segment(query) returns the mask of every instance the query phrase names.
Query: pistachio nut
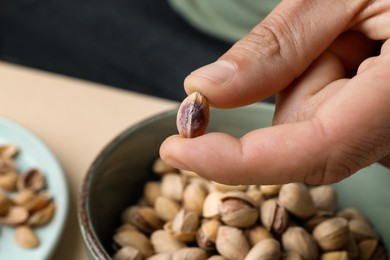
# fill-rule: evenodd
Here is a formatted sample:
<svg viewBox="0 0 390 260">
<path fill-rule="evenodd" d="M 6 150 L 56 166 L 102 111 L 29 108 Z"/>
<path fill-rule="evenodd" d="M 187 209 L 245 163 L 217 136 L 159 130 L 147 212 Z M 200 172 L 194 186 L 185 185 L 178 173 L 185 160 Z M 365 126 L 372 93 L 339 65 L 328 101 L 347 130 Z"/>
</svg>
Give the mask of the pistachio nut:
<svg viewBox="0 0 390 260">
<path fill-rule="evenodd" d="M 158 254 L 163 253 L 173 253 L 177 251 L 182 248 L 184 248 L 187 246 L 182 242 L 181 242 L 174 237 L 168 232 L 164 230 L 158 230 L 154 232 L 150 235 L 150 240 L 156 253 Z"/>
<path fill-rule="evenodd" d="M 211 181 L 212 185 L 214 186 L 216 190 L 225 193 L 225 192 L 234 191 L 246 191 L 248 187 L 247 185 L 228 185 L 220 183 L 213 181 Z"/>
<path fill-rule="evenodd" d="M 316 210 L 314 203 L 307 188 L 304 184 L 300 183 L 290 183 L 282 186 L 279 192 L 278 203 L 291 213 L 296 216 L 302 218 L 306 218 L 311 216 L 315 214 Z"/>
<path fill-rule="evenodd" d="M 9 172 L 13 171 L 16 172 L 16 167 L 14 162 L 11 158 L 5 157 L 0 157 L 0 175 L 2 175 L 8 172 Z"/>
<path fill-rule="evenodd" d="M 246 191 L 246 195 L 255 203 L 256 207 L 259 207 L 263 200 L 263 195 L 259 189 L 249 189 Z"/>
<path fill-rule="evenodd" d="M 179 174 L 175 173 L 167 173 L 162 177 L 161 184 L 161 195 L 178 201 L 181 201 L 182 199 L 185 186 L 185 181 L 183 177 Z"/>
<path fill-rule="evenodd" d="M 244 192 L 240 191 L 231 191 L 224 194 L 221 198 L 222 203 L 219 207 L 219 212 L 222 221 L 226 224 L 230 226 L 238 227 L 242 228 L 249 227 L 255 224 L 258 219 L 259 211 L 255 204 L 250 197 L 247 196 Z"/>
<path fill-rule="evenodd" d="M 249 242 L 252 247 L 259 242 L 265 239 L 269 238 L 273 238 L 273 235 L 268 230 L 268 229 L 263 226 L 259 225 L 257 225 L 247 230 L 246 234 Z"/>
<path fill-rule="evenodd" d="M 209 260 L 228 260 L 226 258 L 220 255 L 213 255 L 208 258 L 206 259 Z"/>
<path fill-rule="evenodd" d="M 27 249 L 31 249 L 35 248 L 39 246 L 40 242 L 38 237 L 31 227 L 30 227 L 26 225 L 22 225 L 15 228 L 15 240 L 18 245 L 22 247 Z"/>
<path fill-rule="evenodd" d="M 199 247 L 206 250 L 211 250 L 215 249 L 215 244 L 218 231 L 218 230 L 221 225 L 219 221 L 214 219 L 210 219 L 203 222 L 198 230 L 196 234 L 196 240 Z"/>
<path fill-rule="evenodd" d="M 193 138 L 204 134 L 208 126 L 209 118 L 209 104 L 207 100 L 201 93 L 197 92 L 193 92 L 183 100 L 178 110 L 176 123 L 178 131 L 181 136 L 185 138 Z"/>
<path fill-rule="evenodd" d="M 154 162 L 152 167 L 152 171 L 157 175 L 162 176 L 167 173 L 173 173 L 177 172 L 177 169 L 172 167 L 165 162 L 165 161 L 160 158 L 157 158 Z"/>
<path fill-rule="evenodd" d="M 180 174 L 189 178 L 198 178 L 200 177 L 197 173 L 193 172 L 194 171 L 184 170 L 180 169 L 179 172 Z"/>
<path fill-rule="evenodd" d="M 216 247 L 218 252 L 223 256 L 228 259 L 244 259 L 250 250 L 250 246 L 242 231 L 236 227 L 224 226 L 219 227 L 216 242 Z"/>
<path fill-rule="evenodd" d="M 368 221 L 366 217 L 364 217 L 356 208 L 346 207 L 348 208 L 341 209 L 341 210 L 337 212 L 336 216 L 344 218 L 350 221 L 350 220 L 355 219 L 359 219 L 364 221 Z"/>
<path fill-rule="evenodd" d="M 276 199 L 268 199 L 262 203 L 260 211 L 260 217 L 263 224 L 269 231 L 273 230 L 277 233 L 281 234 L 287 227 L 288 223 L 288 215 L 287 211 L 283 207 L 278 204 Z"/>
<path fill-rule="evenodd" d="M 168 198 L 166 197 L 161 196 L 156 199 L 155 204 L 155 211 L 158 217 L 164 221 L 166 222 L 168 221 L 172 221 L 175 217 L 181 208 L 180 204 L 176 201 Z"/>
<path fill-rule="evenodd" d="M 4 216 L 0 217 L 0 224 L 11 225 L 18 225 L 23 223 L 28 219 L 29 215 L 29 213 L 27 209 L 23 207 L 19 206 L 11 206 L 9 209 L 8 214 Z"/>
<path fill-rule="evenodd" d="M 218 218 L 220 217 L 219 212 L 219 207 L 222 203 L 221 198 L 223 195 L 223 193 L 218 191 L 212 191 L 214 192 L 210 192 L 206 197 L 204 201 L 203 208 L 203 217 L 208 218 Z"/>
<path fill-rule="evenodd" d="M 144 189 L 143 191 L 144 197 L 147 203 L 147 205 L 152 206 L 154 206 L 156 199 L 161 196 L 161 183 L 156 181 L 149 181 L 144 185 Z"/>
<path fill-rule="evenodd" d="M 118 250 L 114 255 L 112 259 L 115 260 L 142 260 L 142 256 L 140 252 L 137 248 L 130 246 L 125 246 Z"/>
<path fill-rule="evenodd" d="M 27 222 L 28 225 L 33 227 L 37 226 L 41 226 L 46 224 L 50 222 L 52 219 L 54 215 L 55 211 L 55 203 L 52 201 L 42 209 L 33 213 L 28 219 Z"/>
<path fill-rule="evenodd" d="M 320 258 L 322 260 L 348 260 L 350 259 L 347 252 L 345 251 L 333 251 L 331 252 L 327 252 L 322 254 Z"/>
<path fill-rule="evenodd" d="M 18 147 L 16 145 L 12 144 L 2 144 L 4 145 L 0 145 L 0 157 L 4 157 L 9 158 L 15 157 L 18 152 Z"/>
<path fill-rule="evenodd" d="M 200 216 L 202 215 L 204 201 L 207 195 L 207 191 L 204 186 L 203 183 L 199 182 L 190 182 L 186 187 L 183 194 L 183 205 L 184 209 L 194 211 Z"/>
<path fill-rule="evenodd" d="M 157 216 L 156 212 L 153 208 L 145 206 L 132 206 L 128 208 L 122 213 L 122 219 L 124 223 L 130 223 L 137 227 L 140 230 L 148 234 L 152 233 L 154 231 L 163 227 L 163 221 Z"/>
<path fill-rule="evenodd" d="M 344 247 L 343 246 L 343 250 L 347 252 L 349 259 L 355 259 L 358 257 L 359 253 L 359 251 L 357 243 L 354 238 L 351 232 L 349 232 L 348 240 Z"/>
<path fill-rule="evenodd" d="M 332 186 L 328 185 L 320 185 L 309 189 L 309 192 L 311 196 L 315 206 L 318 210 L 333 212 L 335 211 L 338 204 L 338 199 L 336 191 Z"/>
<path fill-rule="evenodd" d="M 305 221 L 304 226 L 306 228 L 310 231 L 311 231 L 319 224 L 326 220 L 334 217 L 334 215 L 332 212 L 326 211 L 317 211 L 316 213 Z"/>
<path fill-rule="evenodd" d="M 282 252 L 280 244 L 277 240 L 270 238 L 261 241 L 252 247 L 248 253 L 245 258 L 245 260 L 256 260 L 260 259 L 265 260 L 269 260 L 280 259 Z"/>
<path fill-rule="evenodd" d="M 41 171 L 41 170 L 34 168 L 32 168 L 23 174 L 19 175 L 18 179 L 17 180 L 17 189 L 19 190 L 30 189 L 35 191 L 39 191 L 46 187 L 46 180 L 44 175 Z"/>
<path fill-rule="evenodd" d="M 349 233 L 348 222 L 346 219 L 339 217 L 335 217 L 324 221 L 316 226 L 313 231 L 313 235 L 322 250 L 327 251 L 333 251 L 338 250 L 344 247 L 348 241 L 349 237 Z"/>
<path fill-rule="evenodd" d="M 317 259 L 319 251 L 316 243 L 313 237 L 303 228 L 299 226 L 292 226 L 287 229 L 282 235 L 282 243 L 283 247 L 286 251 L 290 251 L 295 252 L 300 255 L 304 259 Z"/>
<path fill-rule="evenodd" d="M 260 190 L 265 198 L 270 198 L 278 196 L 280 190 L 283 185 L 260 185 Z"/>
<path fill-rule="evenodd" d="M 351 232 L 353 237 L 358 241 L 365 239 L 378 239 L 379 237 L 378 235 L 369 222 L 362 219 L 353 219 L 348 222 L 349 229 Z"/>
<path fill-rule="evenodd" d="M 207 255 L 205 251 L 203 249 L 195 247 L 187 247 L 189 248 L 184 248 L 177 250 L 179 251 L 174 252 L 172 256 L 172 260 L 181 260 L 185 259 L 198 260 L 205 260 L 207 259 Z"/>
<path fill-rule="evenodd" d="M 126 230 L 115 234 L 113 238 L 114 242 L 121 247 L 123 247 L 130 246 L 135 248 L 140 251 L 141 255 L 145 258 L 151 256 L 154 252 L 153 247 L 151 243 L 147 237 L 142 233 L 137 231 L 127 230 Z"/>
<path fill-rule="evenodd" d="M 172 231 L 174 236 L 179 240 L 185 242 L 189 242 L 194 241 L 196 237 L 196 233 L 199 226 L 199 217 L 196 211 L 186 210 L 182 208 L 177 214 L 172 222 Z"/>
<path fill-rule="evenodd" d="M 283 252 L 282 255 L 281 259 L 284 260 L 304 260 L 298 253 L 291 251 L 286 251 L 288 252 Z"/>
<path fill-rule="evenodd" d="M 374 259 L 372 257 L 378 245 L 378 240 L 374 239 L 363 239 L 365 240 L 361 240 L 358 244 L 359 252 L 359 259 Z"/>
<path fill-rule="evenodd" d="M 116 229 L 115 233 L 117 233 L 127 230 L 133 231 L 137 231 L 137 229 L 133 224 L 127 223 L 122 224 L 119 228 Z"/>
</svg>

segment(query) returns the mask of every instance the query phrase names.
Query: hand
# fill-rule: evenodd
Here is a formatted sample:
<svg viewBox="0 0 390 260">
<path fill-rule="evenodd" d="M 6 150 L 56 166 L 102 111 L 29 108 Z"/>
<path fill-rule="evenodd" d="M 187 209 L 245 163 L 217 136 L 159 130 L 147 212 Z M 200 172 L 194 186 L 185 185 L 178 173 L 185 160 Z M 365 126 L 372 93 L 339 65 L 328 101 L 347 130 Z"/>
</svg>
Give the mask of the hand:
<svg viewBox="0 0 390 260">
<path fill-rule="evenodd" d="M 362 0 L 330 1 L 315 0 L 311 1 L 285 0 L 264 20 L 245 37 L 238 42 L 216 62 L 195 71 L 185 79 L 185 89 L 187 93 L 198 91 L 206 96 L 212 106 L 227 108 L 247 105 L 277 94 L 273 126 L 253 131 L 238 139 L 223 133 L 211 133 L 192 139 L 186 139 L 175 136 L 170 137 L 161 145 L 160 156 L 174 167 L 195 171 L 206 178 L 228 184 L 269 184 L 295 182 L 305 182 L 311 184 L 321 184 L 337 182 L 349 176 L 362 168 L 379 161 L 390 166 L 390 39 L 390 0 L 366 1 Z"/>
</svg>

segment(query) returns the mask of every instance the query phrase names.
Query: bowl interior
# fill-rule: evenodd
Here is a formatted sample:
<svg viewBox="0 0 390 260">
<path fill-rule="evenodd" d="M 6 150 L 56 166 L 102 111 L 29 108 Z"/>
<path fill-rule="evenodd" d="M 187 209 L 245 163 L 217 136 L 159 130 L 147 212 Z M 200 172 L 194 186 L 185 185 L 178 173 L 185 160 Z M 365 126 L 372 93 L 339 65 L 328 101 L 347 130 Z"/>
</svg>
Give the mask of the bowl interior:
<svg viewBox="0 0 390 260">
<path fill-rule="evenodd" d="M 81 230 L 88 248 L 92 256 L 100 258 L 109 258 L 112 252 L 112 238 L 114 231 L 121 223 L 120 215 L 124 208 L 136 202 L 141 196 L 144 184 L 148 180 L 153 178 L 151 168 L 154 161 L 158 156 L 159 148 L 162 142 L 167 136 L 177 133 L 175 121 L 176 117 L 176 111 L 169 111 L 146 120 L 128 129 L 111 142 L 101 153 L 89 170 L 83 184 L 79 215 Z M 390 198 L 390 174 L 389 170 L 378 165 L 374 165 L 333 186 L 338 190 L 340 199 L 340 207 L 352 206 L 358 209 L 368 216 L 382 236 L 388 250 L 390 246 L 390 204 L 386 198 Z M 210 123 L 208 131 L 222 131 L 238 137 L 254 129 L 271 125 L 274 108 L 271 104 L 261 103 L 241 108 L 228 110 L 212 109 Z"/>
</svg>

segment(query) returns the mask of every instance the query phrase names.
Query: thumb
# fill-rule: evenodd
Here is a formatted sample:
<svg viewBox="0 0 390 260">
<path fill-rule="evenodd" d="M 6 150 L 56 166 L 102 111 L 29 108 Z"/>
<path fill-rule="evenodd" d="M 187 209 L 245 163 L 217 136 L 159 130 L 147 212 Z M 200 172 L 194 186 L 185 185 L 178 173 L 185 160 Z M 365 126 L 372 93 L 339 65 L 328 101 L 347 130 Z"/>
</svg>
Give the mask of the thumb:
<svg viewBox="0 0 390 260">
<path fill-rule="evenodd" d="M 278 92 L 290 83 L 304 71 L 337 37 L 341 32 L 345 31 L 353 18 L 364 6 L 368 1 L 357 1 L 353 0 L 345 1 L 334 0 L 330 1 L 315 0 L 311 1 L 303 1 L 287 0 L 280 3 L 272 12 L 247 35 L 237 43 L 218 60 L 191 73 L 185 80 L 184 85 L 187 93 L 198 91 L 208 98 L 212 106 L 221 107 L 235 107 L 250 104 L 266 98 Z"/>
</svg>

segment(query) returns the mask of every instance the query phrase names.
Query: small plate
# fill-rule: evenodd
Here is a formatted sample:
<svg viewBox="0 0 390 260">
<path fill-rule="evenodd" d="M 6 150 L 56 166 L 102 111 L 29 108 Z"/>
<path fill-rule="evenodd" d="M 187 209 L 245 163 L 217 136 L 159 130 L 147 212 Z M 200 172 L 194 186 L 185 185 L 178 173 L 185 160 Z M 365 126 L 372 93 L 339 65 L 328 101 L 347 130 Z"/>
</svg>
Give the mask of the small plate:
<svg viewBox="0 0 390 260">
<path fill-rule="evenodd" d="M 23 249 L 15 243 L 14 236 L 14 228 L 8 227 L 4 225 L 0 227 L 0 259 L 48 259 L 52 255 L 61 236 L 66 220 L 69 200 L 67 182 L 63 171 L 58 161 L 53 153 L 39 138 L 23 127 L 8 119 L 0 116 L 0 144 L 12 143 L 18 146 L 19 152 L 15 159 L 18 170 L 22 173 L 28 169 L 35 167 L 43 171 L 47 182 L 47 191 L 52 195 L 56 205 L 56 209 L 54 217 L 48 224 L 42 227 L 34 228 L 40 240 L 40 246 L 34 249 Z"/>
</svg>

